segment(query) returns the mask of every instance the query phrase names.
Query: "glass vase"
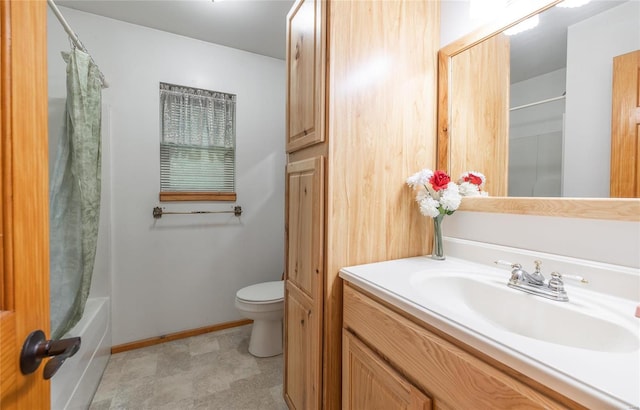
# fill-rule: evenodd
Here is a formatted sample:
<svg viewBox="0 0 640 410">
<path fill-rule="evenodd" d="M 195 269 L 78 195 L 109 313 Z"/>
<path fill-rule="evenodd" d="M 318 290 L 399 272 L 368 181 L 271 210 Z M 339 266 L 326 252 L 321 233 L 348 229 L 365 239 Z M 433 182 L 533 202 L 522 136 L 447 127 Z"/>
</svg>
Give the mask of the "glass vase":
<svg viewBox="0 0 640 410">
<path fill-rule="evenodd" d="M 445 260 L 443 245 L 442 232 L 442 224 L 445 214 L 441 214 L 433 218 L 434 228 L 433 233 L 434 231 L 433 246 L 432 251 L 431 258 L 437 260 Z"/>
</svg>

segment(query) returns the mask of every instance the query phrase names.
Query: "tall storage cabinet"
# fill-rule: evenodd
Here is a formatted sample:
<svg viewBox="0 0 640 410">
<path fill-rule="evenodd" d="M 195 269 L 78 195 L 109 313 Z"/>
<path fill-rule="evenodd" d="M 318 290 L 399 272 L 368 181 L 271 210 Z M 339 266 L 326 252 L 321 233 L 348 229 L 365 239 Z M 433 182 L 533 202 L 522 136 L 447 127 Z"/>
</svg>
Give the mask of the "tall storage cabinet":
<svg viewBox="0 0 640 410">
<path fill-rule="evenodd" d="M 387 2 L 299 0 L 292 7 L 287 19 L 287 121 L 286 220 L 285 362 L 284 397 L 290 409 L 341 409 L 342 361 L 342 284 L 338 276 L 340 267 L 425 254 L 430 250 L 431 221 L 420 215 L 411 191 L 405 184 L 406 177 L 422 168 L 435 166 L 436 152 L 437 53 L 439 46 L 439 1 L 391 1 Z"/>
</svg>

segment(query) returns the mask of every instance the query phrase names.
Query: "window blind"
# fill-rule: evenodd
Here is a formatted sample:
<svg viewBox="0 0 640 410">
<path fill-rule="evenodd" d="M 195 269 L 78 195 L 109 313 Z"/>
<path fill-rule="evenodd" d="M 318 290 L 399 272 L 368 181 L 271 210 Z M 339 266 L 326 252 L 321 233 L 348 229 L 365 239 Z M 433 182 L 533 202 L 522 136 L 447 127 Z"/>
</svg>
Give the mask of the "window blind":
<svg viewBox="0 0 640 410">
<path fill-rule="evenodd" d="M 160 154 L 160 172 L 161 192 L 235 192 L 235 111 L 236 95 L 162 83 L 160 84 L 161 133 Z"/>
</svg>

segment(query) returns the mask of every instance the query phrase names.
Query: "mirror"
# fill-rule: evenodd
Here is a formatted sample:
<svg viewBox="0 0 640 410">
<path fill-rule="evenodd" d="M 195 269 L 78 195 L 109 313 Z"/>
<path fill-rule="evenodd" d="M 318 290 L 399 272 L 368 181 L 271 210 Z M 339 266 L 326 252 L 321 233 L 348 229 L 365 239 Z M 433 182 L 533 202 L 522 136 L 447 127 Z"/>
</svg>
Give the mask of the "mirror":
<svg viewBox="0 0 640 410">
<path fill-rule="evenodd" d="M 559 10 L 566 15 L 578 9 L 561 9 L 554 6 L 561 1 L 531 1 L 510 10 L 501 19 L 457 40 L 440 50 L 438 133 L 438 168 L 448 170 L 454 177 L 468 169 L 484 172 L 487 177 L 487 190 L 494 198 L 464 200 L 463 209 L 473 210 L 636 220 L 640 220 L 640 201 L 631 199 L 562 200 L 550 197 L 563 194 L 573 197 L 608 197 L 611 136 L 611 79 L 597 79 L 587 71 L 587 63 L 576 60 L 577 50 L 587 57 L 594 57 L 597 44 L 576 44 L 585 36 L 572 34 L 567 47 L 570 52 L 563 52 L 554 64 L 549 64 L 532 46 L 547 52 L 551 49 L 562 49 L 562 40 L 553 40 L 546 45 L 539 44 L 554 36 L 550 33 L 506 35 L 502 32 L 537 14 L 542 21 L 552 20 L 557 27 L 558 22 L 548 16 Z M 568 118 L 575 110 L 571 107 L 593 101 L 577 92 L 595 85 L 606 84 L 608 93 L 604 108 L 606 142 L 606 151 L 594 142 L 586 142 L 584 129 L 572 140 L 568 135 Z M 631 7 L 638 7 L 638 2 L 594 0 L 590 12 L 611 10 L 629 3 Z M 603 29 L 587 28 L 594 41 L 602 42 L 621 22 L 616 21 Z M 591 113 L 578 111 L 574 120 L 588 123 L 594 116 L 592 107 Z M 585 13 L 580 11 L 569 24 L 575 28 Z M 637 11 L 628 14 L 638 30 Z M 550 78 L 556 81 L 555 88 L 539 81 Z M 581 75 L 586 78 L 576 86 L 570 84 Z M 566 37 L 566 26 L 554 29 Z M 574 98 L 570 105 L 567 90 L 573 92 Z M 521 196 L 526 198 L 504 198 L 507 194 Z M 597 153 L 601 157 L 596 168 L 594 157 Z M 533 90 L 534 94 L 521 93 L 526 88 Z M 575 154 L 569 150 L 574 144 L 577 148 Z M 521 63 L 523 54 L 530 59 Z M 533 199 L 535 194 L 546 198 Z M 598 190 L 590 190 L 593 186 L 598 186 Z"/>
</svg>

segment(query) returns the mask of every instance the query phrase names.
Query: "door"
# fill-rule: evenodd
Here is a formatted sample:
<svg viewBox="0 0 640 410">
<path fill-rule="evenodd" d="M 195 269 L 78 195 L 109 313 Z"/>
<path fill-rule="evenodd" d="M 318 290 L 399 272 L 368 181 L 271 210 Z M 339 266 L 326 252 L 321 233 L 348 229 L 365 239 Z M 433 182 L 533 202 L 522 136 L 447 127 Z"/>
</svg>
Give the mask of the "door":
<svg viewBox="0 0 640 410">
<path fill-rule="evenodd" d="M 640 50 L 618 56 L 613 58 L 612 116 L 610 197 L 640 197 L 640 144 L 639 140 L 640 134 Z"/>
<path fill-rule="evenodd" d="M 320 402 L 321 388 L 320 384 L 321 366 L 321 340 L 319 316 L 319 310 L 314 307 L 314 302 L 289 281 L 287 281 L 285 291 L 285 321 L 286 333 L 285 338 L 286 350 L 284 386 L 284 397 L 286 402 L 291 410 L 305 410 L 320 409 Z"/>
<path fill-rule="evenodd" d="M 286 144 L 287 152 L 292 152 L 307 146 L 324 141 L 323 118 L 325 92 L 322 86 L 324 75 L 324 39 L 323 18 L 326 1 L 314 0 L 297 0 L 294 4 L 287 17 L 287 34 L 286 38 L 287 66 L 287 121 Z"/>
<path fill-rule="evenodd" d="M 34 373 L 24 377 L 19 370 L 19 355 L 24 341 L 31 332 L 40 329 L 49 335 L 49 288 L 48 197 L 47 74 L 46 1 L 20 1 L 0 0 L 0 79 L 0 168 L 1 172 L 0 187 L 2 198 L 0 204 L 0 409 L 48 409 L 50 405 L 49 383 L 44 381 L 42 366 Z"/>
<path fill-rule="evenodd" d="M 287 164 L 286 185 L 287 206 L 286 215 L 286 264 L 284 374 L 283 395 L 290 409 L 309 410 L 321 408 L 322 334 L 324 221 L 324 157 L 318 156 L 312 158 Z"/>
<path fill-rule="evenodd" d="M 343 330 L 343 410 L 357 410 L 361 409 L 374 410 L 398 409 L 415 410 L 426 410 L 432 408 L 431 400 L 386 363 L 376 354 L 347 330 Z"/>
</svg>

